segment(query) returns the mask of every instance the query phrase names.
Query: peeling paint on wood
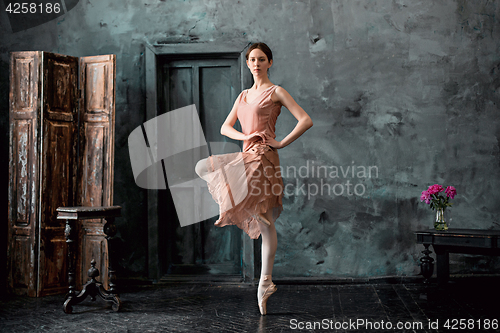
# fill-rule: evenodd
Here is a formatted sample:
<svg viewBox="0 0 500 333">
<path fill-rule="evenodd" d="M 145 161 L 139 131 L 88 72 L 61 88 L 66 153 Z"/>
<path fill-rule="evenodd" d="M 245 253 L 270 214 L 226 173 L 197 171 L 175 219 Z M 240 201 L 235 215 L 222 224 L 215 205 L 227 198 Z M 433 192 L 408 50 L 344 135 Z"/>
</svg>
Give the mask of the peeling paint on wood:
<svg viewBox="0 0 500 333">
<path fill-rule="evenodd" d="M 13 52 L 11 56 L 11 68 L 10 153 L 8 271 L 9 288 L 16 293 L 40 296 L 65 292 L 67 287 L 67 252 L 64 221 L 57 220 L 56 208 L 79 204 L 89 206 L 106 206 L 112 204 L 114 121 L 114 75 L 115 59 L 114 55 L 79 58 L 44 52 Z M 92 229 L 81 234 L 81 246 L 78 267 L 84 274 L 79 275 L 79 287 L 87 280 L 86 272 L 91 259 L 96 259 L 101 271 L 103 283 L 107 284 L 107 262 L 102 220 L 95 220 L 93 224 L 81 226 L 80 230 Z M 80 76 L 79 67 L 89 63 L 102 70 L 90 72 L 96 76 L 87 75 L 78 82 Z M 98 102 L 92 102 L 90 108 L 80 100 L 79 86 L 91 89 L 80 94 L 85 98 L 89 95 L 98 97 Z M 98 118 L 87 117 L 89 113 L 101 113 L 105 115 Z M 106 130 L 97 133 L 93 128 Z M 37 146 L 41 153 L 37 154 Z"/>
</svg>

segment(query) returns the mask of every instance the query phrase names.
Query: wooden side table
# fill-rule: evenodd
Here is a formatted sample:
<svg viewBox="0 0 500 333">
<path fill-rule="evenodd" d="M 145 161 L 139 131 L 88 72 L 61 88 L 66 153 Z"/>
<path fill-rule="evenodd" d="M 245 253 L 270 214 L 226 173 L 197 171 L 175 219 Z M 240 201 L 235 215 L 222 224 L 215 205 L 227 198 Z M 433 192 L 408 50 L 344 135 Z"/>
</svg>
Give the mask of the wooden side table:
<svg viewBox="0 0 500 333">
<path fill-rule="evenodd" d="M 423 244 L 425 248 L 424 253 L 425 257 L 421 259 L 422 263 L 427 261 L 432 263 L 433 259 L 429 255 L 428 247 L 431 245 L 436 253 L 437 261 L 437 278 L 438 284 L 443 285 L 449 280 L 449 253 L 457 253 L 472 254 L 496 256 L 500 256 L 500 230 L 464 229 L 450 229 L 446 231 L 439 231 L 432 229 L 414 232 L 417 239 L 417 244 Z M 426 278 L 427 281 L 432 274 L 432 268 Z"/>
<path fill-rule="evenodd" d="M 112 310 L 119 311 L 121 307 L 121 302 L 117 291 L 115 266 L 116 264 L 116 240 L 115 236 L 117 231 L 116 226 L 114 223 L 115 217 L 121 216 L 121 206 L 100 206 L 98 207 L 61 207 L 57 208 L 58 214 L 57 219 L 64 219 L 66 222 L 65 233 L 66 241 L 68 248 L 68 270 L 69 290 L 64 303 L 63 308 L 65 313 L 72 313 L 73 305 L 80 303 L 89 295 L 94 302 L 97 295 L 105 301 L 112 302 Z M 109 289 L 106 291 L 102 284 L 95 279 L 99 275 L 99 271 L 95 266 L 95 260 L 92 260 L 91 267 L 88 272 L 89 280 L 82 288 L 81 292 L 77 294 L 75 276 L 77 249 L 77 231 L 76 224 L 78 220 L 89 219 L 98 219 L 103 217 L 106 222 L 103 228 L 108 248 L 108 261 Z"/>
</svg>

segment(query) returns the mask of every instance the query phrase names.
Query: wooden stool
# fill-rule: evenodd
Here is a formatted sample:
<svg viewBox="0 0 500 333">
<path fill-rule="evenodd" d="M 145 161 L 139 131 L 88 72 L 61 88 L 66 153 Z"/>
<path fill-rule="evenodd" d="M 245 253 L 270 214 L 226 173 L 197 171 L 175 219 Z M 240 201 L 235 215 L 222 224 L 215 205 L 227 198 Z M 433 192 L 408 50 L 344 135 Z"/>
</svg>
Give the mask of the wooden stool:
<svg viewBox="0 0 500 333">
<path fill-rule="evenodd" d="M 107 206 L 105 207 L 61 207 L 57 208 L 58 215 L 56 219 L 62 219 L 66 220 L 65 235 L 68 248 L 68 271 L 69 291 L 65 298 L 63 308 L 65 313 L 72 313 L 72 306 L 81 302 L 89 295 L 94 302 L 97 295 L 105 301 L 113 302 L 112 309 L 115 311 L 119 311 L 121 307 L 121 302 L 117 293 L 115 268 L 116 262 L 116 254 L 115 237 L 117 230 L 114 221 L 115 217 L 121 216 L 121 206 Z M 103 217 L 106 222 L 103 229 L 107 243 L 108 249 L 108 260 L 109 290 L 105 290 L 102 284 L 95 279 L 99 275 L 99 271 L 95 266 L 95 260 L 92 260 L 91 267 L 88 272 L 89 280 L 83 287 L 81 292 L 77 294 L 76 289 L 75 270 L 77 253 L 76 248 L 77 245 L 76 240 L 77 233 L 76 222 L 83 219 L 98 219 Z"/>
</svg>

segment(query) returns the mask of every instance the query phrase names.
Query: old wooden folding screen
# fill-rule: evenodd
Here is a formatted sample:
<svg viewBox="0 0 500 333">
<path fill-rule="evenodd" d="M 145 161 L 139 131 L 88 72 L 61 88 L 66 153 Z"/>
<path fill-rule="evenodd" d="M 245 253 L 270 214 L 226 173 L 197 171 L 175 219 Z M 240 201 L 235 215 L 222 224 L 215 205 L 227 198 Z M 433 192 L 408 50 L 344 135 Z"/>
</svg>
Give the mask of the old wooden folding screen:
<svg viewBox="0 0 500 333">
<path fill-rule="evenodd" d="M 40 296 L 64 292 L 67 286 L 67 250 L 64 231 L 65 224 L 56 218 L 56 208 L 62 206 L 101 206 L 112 205 L 113 189 L 115 69 L 115 55 L 109 55 L 78 58 L 45 52 L 15 52 L 11 54 L 10 75 L 10 116 L 8 244 L 8 282 L 11 292 L 33 296 Z M 92 258 L 96 259 L 103 281 L 107 276 L 107 251 L 103 236 L 101 220 L 90 220 L 80 224 L 80 253 L 77 268 L 77 284 L 81 286 L 87 279 L 86 274 L 81 274 L 82 269 L 86 270 Z"/>
</svg>

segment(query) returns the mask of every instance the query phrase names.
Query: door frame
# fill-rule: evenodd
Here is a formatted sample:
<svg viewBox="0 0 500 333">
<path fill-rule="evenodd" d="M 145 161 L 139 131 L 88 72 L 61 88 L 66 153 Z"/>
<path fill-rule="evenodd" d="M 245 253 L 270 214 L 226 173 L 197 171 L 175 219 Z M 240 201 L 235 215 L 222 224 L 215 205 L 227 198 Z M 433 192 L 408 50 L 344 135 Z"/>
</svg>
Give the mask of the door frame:
<svg viewBox="0 0 500 333">
<path fill-rule="evenodd" d="M 213 57 L 230 55 L 237 59 L 240 65 L 240 91 L 252 84 L 252 77 L 246 65 L 245 53 L 251 43 L 215 43 L 188 43 L 166 44 L 147 44 L 145 49 L 146 85 L 146 121 L 159 116 L 159 84 L 158 80 L 160 68 L 160 57 L 164 58 L 171 56 L 178 59 L 179 55 L 185 55 L 190 58 L 195 57 L 209 56 Z M 148 243 L 147 248 L 148 254 L 147 263 L 149 280 L 159 281 L 163 274 L 161 262 L 161 241 L 159 237 L 158 190 L 147 190 Z M 242 265 L 242 277 L 245 282 L 253 282 L 257 275 L 256 267 L 259 267 L 260 256 L 256 255 L 257 241 L 250 238 L 242 231 L 242 247 L 241 251 Z"/>
</svg>

